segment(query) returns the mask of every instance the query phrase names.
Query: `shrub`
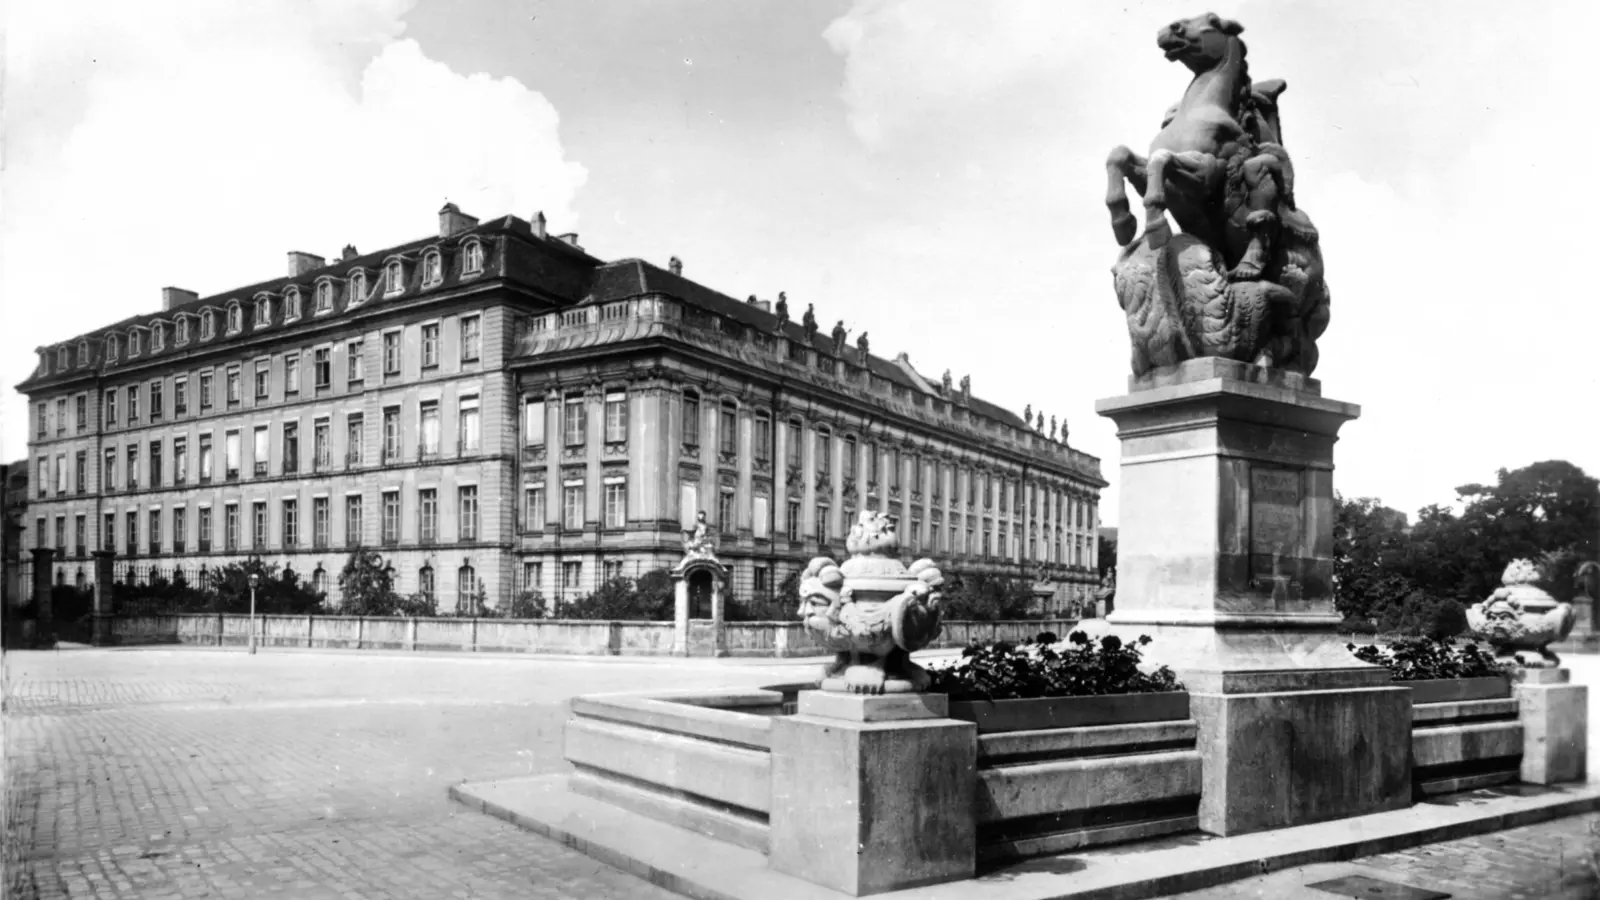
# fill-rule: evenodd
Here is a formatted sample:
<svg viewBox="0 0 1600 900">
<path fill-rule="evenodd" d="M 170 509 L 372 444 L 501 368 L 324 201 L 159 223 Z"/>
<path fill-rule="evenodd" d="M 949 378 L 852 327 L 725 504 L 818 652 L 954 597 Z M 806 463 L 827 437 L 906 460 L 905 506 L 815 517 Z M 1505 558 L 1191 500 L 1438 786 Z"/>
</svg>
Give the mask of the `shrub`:
<svg viewBox="0 0 1600 900">
<path fill-rule="evenodd" d="M 1031 583 L 1024 579 L 977 573 L 950 577 L 942 593 L 941 614 L 945 619 L 989 621 L 1040 618 L 1041 614 L 1035 610 L 1036 603 Z"/>
<path fill-rule="evenodd" d="M 394 591 L 394 568 L 375 552 L 358 547 L 352 550 L 343 569 L 337 579 L 343 596 L 341 612 L 350 615 L 390 616 L 400 614 L 395 611 L 403 604 Z"/>
<path fill-rule="evenodd" d="M 555 618 L 594 620 L 629 620 L 670 621 L 674 615 L 674 591 L 670 575 L 663 568 L 643 574 L 637 581 L 621 576 L 606 581 L 591 594 L 573 601 L 558 603 Z"/>
<path fill-rule="evenodd" d="M 1452 640 L 1421 637 L 1397 639 L 1387 646 L 1347 644 L 1347 648 L 1361 661 L 1388 668 L 1394 681 L 1485 677 L 1508 674 L 1512 666 L 1498 662 L 1493 654 L 1472 643 L 1457 647 Z"/>
<path fill-rule="evenodd" d="M 1166 665 L 1147 671 L 1141 667 L 1141 649 L 1152 639 L 1142 635 L 1136 643 L 1126 644 L 1113 634 L 1094 641 L 1081 631 L 1074 631 L 1064 643 L 1048 631 L 1020 645 L 1004 641 L 969 645 L 956 663 L 929 668 L 932 681 L 929 691 L 949 694 L 952 700 L 989 700 L 1163 692 L 1183 690 L 1172 671 Z"/>
</svg>

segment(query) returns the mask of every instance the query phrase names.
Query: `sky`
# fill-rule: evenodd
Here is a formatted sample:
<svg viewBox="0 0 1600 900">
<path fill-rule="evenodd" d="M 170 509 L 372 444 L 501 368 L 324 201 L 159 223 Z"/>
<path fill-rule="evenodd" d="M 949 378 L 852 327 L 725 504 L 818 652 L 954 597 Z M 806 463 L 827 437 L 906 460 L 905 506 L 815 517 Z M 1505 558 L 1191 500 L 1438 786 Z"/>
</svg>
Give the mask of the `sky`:
<svg viewBox="0 0 1600 900">
<path fill-rule="evenodd" d="M 334 256 L 345 243 L 370 250 L 431 234 L 446 199 L 483 218 L 540 211 L 599 258 L 683 259 L 685 275 L 735 297 L 787 295 L 796 314 L 812 303 L 825 330 L 840 319 L 886 357 L 904 351 L 925 374 L 970 374 L 975 395 L 1066 419 L 1073 447 L 1100 457 L 1108 480 L 1101 520 L 1116 524 L 1117 437 L 1093 401 L 1125 392 L 1129 345 L 1108 272 L 1117 252 L 1104 203 L 1106 153 L 1121 143 L 1143 152 L 1190 76 L 1155 46 L 1159 26 L 1208 11 L 1190 2 L 971 2 L 967 0 L 656 0 L 384 0 L 212 2 L 208 0 L 17 0 L 6 7 L 0 188 L 0 456 L 25 455 L 26 401 L 12 390 L 37 364 L 34 349 L 158 307 L 163 285 L 212 294 L 283 274 L 287 250 Z M 1408 511 L 1455 500 L 1455 487 L 1542 459 L 1565 459 L 1600 475 L 1600 308 L 1586 226 L 1598 193 L 1584 160 L 1594 138 L 1591 57 L 1599 4 L 1311 0 L 1212 7 L 1244 24 L 1253 78 L 1286 78 L 1281 115 L 1300 205 L 1319 227 L 1333 302 L 1317 373 L 1325 395 L 1363 407 L 1336 447 L 1336 489 Z"/>
</svg>

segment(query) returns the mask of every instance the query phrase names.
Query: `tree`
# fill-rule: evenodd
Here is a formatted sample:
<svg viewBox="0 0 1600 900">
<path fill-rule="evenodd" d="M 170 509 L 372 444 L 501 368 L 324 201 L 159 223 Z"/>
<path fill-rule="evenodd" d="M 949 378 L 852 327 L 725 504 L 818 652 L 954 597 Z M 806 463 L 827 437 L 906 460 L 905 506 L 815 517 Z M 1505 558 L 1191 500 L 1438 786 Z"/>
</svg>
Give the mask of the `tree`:
<svg viewBox="0 0 1600 900">
<path fill-rule="evenodd" d="M 671 621 L 675 613 L 674 587 L 669 573 L 664 569 L 655 569 L 635 580 L 621 575 L 600 584 L 593 593 L 573 601 L 558 604 L 554 617 L 567 619 Z"/>
<path fill-rule="evenodd" d="M 276 563 L 267 563 L 254 555 L 242 563 L 229 564 L 213 574 L 211 580 L 214 593 L 213 611 L 234 613 L 248 612 L 251 607 L 251 590 L 249 579 L 252 574 L 260 577 L 255 591 L 255 609 L 258 614 L 314 615 L 324 613 L 324 596 L 300 581 L 299 575 L 290 567 L 279 568 Z"/>
<path fill-rule="evenodd" d="M 1336 493 L 1333 552 L 1335 607 L 1355 628 L 1361 621 L 1381 618 L 1388 609 L 1402 604 L 1419 586 L 1405 574 L 1409 540 L 1406 516 L 1373 498 L 1346 499 Z"/>
<path fill-rule="evenodd" d="M 1032 584 L 1026 580 L 982 573 L 950 576 L 946 582 L 941 603 L 942 617 L 952 620 L 974 620 L 987 621 L 1038 618 Z"/>
<path fill-rule="evenodd" d="M 352 550 L 337 580 L 344 598 L 340 612 L 349 615 L 361 616 L 428 615 L 432 612 L 423 612 L 429 604 L 421 597 L 401 599 L 394 591 L 394 568 L 376 552 L 358 547 Z"/>
<path fill-rule="evenodd" d="M 1109 537 L 1103 533 L 1097 536 L 1097 551 L 1098 573 L 1102 580 L 1107 573 L 1116 567 L 1117 561 L 1118 540 L 1114 537 Z"/>
</svg>

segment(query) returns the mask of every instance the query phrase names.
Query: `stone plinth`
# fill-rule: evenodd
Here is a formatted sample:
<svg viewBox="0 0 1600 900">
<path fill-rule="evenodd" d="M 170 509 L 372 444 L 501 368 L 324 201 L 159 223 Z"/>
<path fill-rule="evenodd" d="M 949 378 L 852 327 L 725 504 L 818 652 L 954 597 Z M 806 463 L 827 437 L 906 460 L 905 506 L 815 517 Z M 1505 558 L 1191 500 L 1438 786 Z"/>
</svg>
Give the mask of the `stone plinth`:
<svg viewBox="0 0 1600 900">
<path fill-rule="evenodd" d="M 115 612 L 113 598 L 114 564 L 115 552 L 100 550 L 92 552 L 94 577 L 93 588 L 93 624 L 92 641 L 95 646 L 105 646 L 115 644 L 117 640 L 113 627 Z"/>
<path fill-rule="evenodd" d="M 772 771 L 769 866 L 775 870 L 855 896 L 969 878 L 975 873 L 976 845 L 974 802 L 977 738 L 974 724 L 936 717 L 934 702 L 911 703 L 921 695 L 865 696 L 838 694 L 817 700 L 802 692 L 799 702 L 801 714 L 773 719 L 771 733 Z"/>
<path fill-rule="evenodd" d="M 1515 690 L 1523 732 L 1523 748 L 1521 778 L 1523 782 L 1545 785 L 1586 779 L 1587 733 L 1587 686 L 1570 684 L 1570 671 L 1563 668 L 1521 669 L 1517 674 Z"/>
<path fill-rule="evenodd" d="M 1097 402 L 1097 412 L 1116 421 L 1122 445 L 1117 602 L 1107 621 L 1123 638 L 1152 635 L 1147 657 L 1175 668 L 1190 692 L 1205 772 L 1199 826 L 1212 834 L 1236 834 L 1399 808 L 1410 803 L 1410 698 L 1408 690 L 1391 686 L 1387 671 L 1354 660 L 1337 634 L 1332 594 L 1333 448 L 1339 427 L 1360 415 L 1358 406 L 1324 398 L 1314 378 L 1207 357 L 1130 379 L 1130 394 Z"/>
</svg>

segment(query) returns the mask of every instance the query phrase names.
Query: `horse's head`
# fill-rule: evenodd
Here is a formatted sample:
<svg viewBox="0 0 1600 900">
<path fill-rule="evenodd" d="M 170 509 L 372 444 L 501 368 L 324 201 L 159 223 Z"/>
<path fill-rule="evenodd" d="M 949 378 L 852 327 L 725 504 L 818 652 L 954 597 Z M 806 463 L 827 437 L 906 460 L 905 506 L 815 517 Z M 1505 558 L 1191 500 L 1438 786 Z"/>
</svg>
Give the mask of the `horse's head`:
<svg viewBox="0 0 1600 900">
<path fill-rule="evenodd" d="M 1179 61 L 1196 74 L 1211 70 L 1229 58 L 1229 43 L 1244 30 L 1236 21 L 1221 18 L 1212 12 L 1186 20 L 1178 20 L 1159 30 L 1157 42 L 1168 60 Z"/>
</svg>

